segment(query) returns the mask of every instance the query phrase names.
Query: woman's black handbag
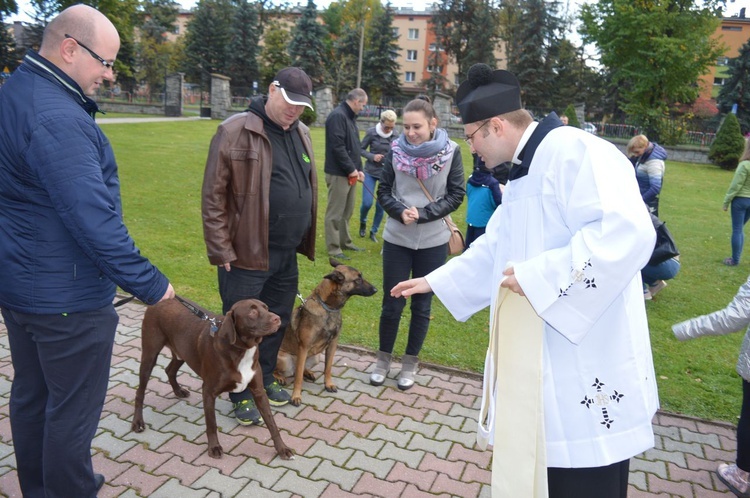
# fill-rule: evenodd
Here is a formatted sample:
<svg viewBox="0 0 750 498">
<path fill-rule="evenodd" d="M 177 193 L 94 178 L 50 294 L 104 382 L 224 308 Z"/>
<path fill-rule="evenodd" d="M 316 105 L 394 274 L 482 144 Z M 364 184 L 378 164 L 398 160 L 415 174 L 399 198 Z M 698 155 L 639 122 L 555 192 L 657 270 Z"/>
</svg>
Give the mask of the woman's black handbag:
<svg viewBox="0 0 750 498">
<path fill-rule="evenodd" d="M 680 254 L 673 238 L 665 223 L 659 220 L 652 215 L 652 219 L 656 230 L 656 242 L 654 250 L 648 264 L 651 265 L 657 265 Z"/>
</svg>

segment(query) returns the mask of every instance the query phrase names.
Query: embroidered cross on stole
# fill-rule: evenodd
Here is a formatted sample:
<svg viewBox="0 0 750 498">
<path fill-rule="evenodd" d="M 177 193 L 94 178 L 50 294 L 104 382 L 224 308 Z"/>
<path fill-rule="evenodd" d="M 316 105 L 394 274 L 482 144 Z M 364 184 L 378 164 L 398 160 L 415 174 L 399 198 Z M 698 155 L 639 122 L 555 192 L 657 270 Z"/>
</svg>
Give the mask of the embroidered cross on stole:
<svg viewBox="0 0 750 498">
<path fill-rule="evenodd" d="M 494 432 L 492 472 L 492 498 L 548 498 L 543 397 L 543 322 L 533 309 L 527 298 L 501 287 L 496 303 L 485 365 L 482 406 L 480 411 L 477 444 L 482 449 L 486 449 L 490 434 Z"/>
</svg>

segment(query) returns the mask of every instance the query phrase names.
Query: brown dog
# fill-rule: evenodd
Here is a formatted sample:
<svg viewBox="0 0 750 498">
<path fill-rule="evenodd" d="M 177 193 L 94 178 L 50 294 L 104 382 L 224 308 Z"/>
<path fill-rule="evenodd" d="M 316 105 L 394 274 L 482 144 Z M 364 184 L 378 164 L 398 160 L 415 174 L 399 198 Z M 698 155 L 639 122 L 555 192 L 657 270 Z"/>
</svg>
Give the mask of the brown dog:
<svg viewBox="0 0 750 498">
<path fill-rule="evenodd" d="M 177 300 L 170 298 L 146 309 L 142 325 L 142 354 L 135 410 L 132 427 L 135 432 L 142 432 L 145 428 L 143 408 L 146 387 L 160 351 L 166 346 L 172 351 L 172 360 L 166 368 L 167 375 L 176 397 L 185 398 L 190 393 L 178 384 L 176 377 L 179 368 L 185 363 L 203 379 L 202 392 L 210 457 L 221 458 L 223 450 L 218 441 L 215 408 L 215 398 L 223 392 L 241 392 L 249 384 L 258 409 L 271 434 L 277 454 L 283 459 L 292 459 L 293 451 L 284 444 L 274 420 L 263 384 L 258 359 L 258 347 L 263 337 L 277 331 L 281 323 L 278 315 L 268 311 L 268 307 L 261 301 L 250 299 L 237 302 L 225 316 L 215 316 L 216 328 L 211 320 L 200 318 Z"/>
<path fill-rule="evenodd" d="M 300 406 L 303 377 L 313 382 L 317 378 L 310 369 L 317 363 L 317 355 L 325 350 L 325 360 L 324 377 L 325 389 L 330 392 L 338 391 L 331 376 L 332 365 L 342 325 L 341 309 L 352 295 L 371 296 L 377 292 L 376 288 L 365 280 L 357 269 L 340 263 L 332 258 L 328 261 L 335 268 L 333 272 L 325 276 L 322 281 L 294 312 L 286 329 L 284 337 L 277 359 L 277 364 L 274 376 L 280 384 L 285 385 L 287 376 L 294 374 L 294 385 L 291 402 L 295 406 Z"/>
</svg>

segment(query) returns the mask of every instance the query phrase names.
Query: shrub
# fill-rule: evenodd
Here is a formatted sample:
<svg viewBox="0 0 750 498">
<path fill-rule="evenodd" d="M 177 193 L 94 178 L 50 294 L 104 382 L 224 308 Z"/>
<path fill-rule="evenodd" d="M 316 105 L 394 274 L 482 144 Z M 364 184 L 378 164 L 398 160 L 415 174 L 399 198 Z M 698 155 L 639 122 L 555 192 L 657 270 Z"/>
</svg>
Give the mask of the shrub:
<svg viewBox="0 0 750 498">
<path fill-rule="evenodd" d="M 317 118 L 317 114 L 316 111 L 310 109 L 309 107 L 305 106 L 305 110 L 300 117 L 300 119 L 305 125 L 309 126 L 316 122 Z M 311 97 L 313 108 L 316 105 L 314 97 Z"/>
<path fill-rule="evenodd" d="M 708 157 L 710 161 L 723 169 L 731 170 L 736 168 L 744 149 L 744 138 L 741 133 L 739 122 L 735 114 L 727 114 L 716 135 L 716 137 L 710 148 Z"/>
<path fill-rule="evenodd" d="M 569 120 L 569 125 L 574 126 L 581 129 L 581 124 L 578 120 L 575 109 L 571 103 L 565 109 L 563 114 L 567 116 Z"/>
</svg>

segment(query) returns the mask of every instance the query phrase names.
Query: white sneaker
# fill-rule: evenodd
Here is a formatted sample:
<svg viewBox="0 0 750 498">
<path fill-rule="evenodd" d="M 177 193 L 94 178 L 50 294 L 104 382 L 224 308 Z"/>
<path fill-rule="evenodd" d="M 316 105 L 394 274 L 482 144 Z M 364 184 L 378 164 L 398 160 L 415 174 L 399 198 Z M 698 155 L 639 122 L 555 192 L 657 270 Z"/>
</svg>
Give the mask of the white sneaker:
<svg viewBox="0 0 750 498">
<path fill-rule="evenodd" d="M 667 286 L 667 282 L 663 280 L 659 280 L 652 286 L 648 286 L 648 289 L 652 297 L 654 296 L 662 290 Z"/>
<path fill-rule="evenodd" d="M 750 498 L 750 478 L 749 473 L 738 468 L 736 464 L 720 464 L 716 472 L 719 478 L 737 497 L 744 498 Z"/>
<path fill-rule="evenodd" d="M 647 289 L 645 289 L 643 293 L 644 297 L 644 300 L 652 300 L 652 296 L 651 292 Z"/>
</svg>

